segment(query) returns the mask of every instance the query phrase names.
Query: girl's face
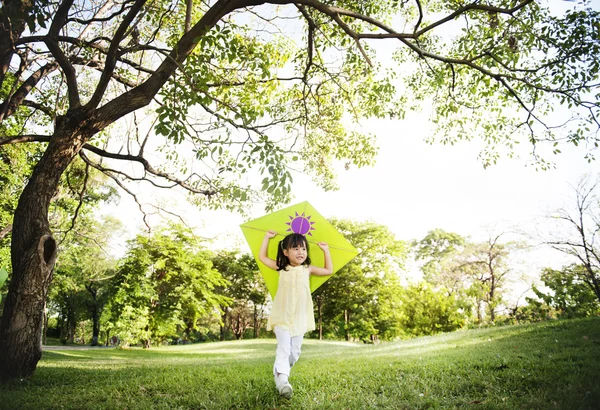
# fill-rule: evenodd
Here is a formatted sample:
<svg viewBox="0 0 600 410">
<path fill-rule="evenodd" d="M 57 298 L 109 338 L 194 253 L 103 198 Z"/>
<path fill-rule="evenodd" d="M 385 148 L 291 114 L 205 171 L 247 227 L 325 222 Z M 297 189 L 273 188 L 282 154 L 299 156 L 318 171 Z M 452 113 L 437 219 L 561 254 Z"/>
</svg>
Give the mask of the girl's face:
<svg viewBox="0 0 600 410">
<path fill-rule="evenodd" d="M 294 266 L 300 266 L 306 260 L 307 256 L 307 250 L 305 244 L 299 244 L 283 251 L 284 255 L 289 259 L 290 265 Z"/>
</svg>

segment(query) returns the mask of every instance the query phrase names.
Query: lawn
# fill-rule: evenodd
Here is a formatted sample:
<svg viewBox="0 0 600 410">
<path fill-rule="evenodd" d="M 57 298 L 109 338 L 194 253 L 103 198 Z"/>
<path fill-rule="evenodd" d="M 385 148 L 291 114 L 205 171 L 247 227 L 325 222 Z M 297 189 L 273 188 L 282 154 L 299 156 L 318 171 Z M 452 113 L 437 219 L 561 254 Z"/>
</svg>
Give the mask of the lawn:
<svg viewBox="0 0 600 410">
<path fill-rule="evenodd" d="M 248 340 L 155 348 L 150 350 L 103 348 L 84 350 L 46 350 L 31 380 L 15 382 L 0 387 L 0 409 L 337 409 L 581 409 L 596 409 L 600 407 L 600 317 L 580 320 L 557 321 L 463 331 L 390 343 L 371 345 L 305 339 L 301 358 L 293 370 L 291 380 L 295 395 L 289 400 L 277 396 L 271 375 L 275 344 L 273 339 Z"/>
</svg>

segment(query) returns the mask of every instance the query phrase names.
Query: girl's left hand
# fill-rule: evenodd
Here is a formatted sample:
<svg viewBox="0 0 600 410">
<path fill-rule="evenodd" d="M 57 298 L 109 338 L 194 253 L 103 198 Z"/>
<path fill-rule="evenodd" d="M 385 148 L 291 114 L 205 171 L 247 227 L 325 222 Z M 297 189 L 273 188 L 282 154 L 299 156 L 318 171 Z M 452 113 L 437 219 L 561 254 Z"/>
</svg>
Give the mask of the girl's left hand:
<svg viewBox="0 0 600 410">
<path fill-rule="evenodd" d="M 322 249 L 320 250 L 324 250 L 328 249 L 328 244 L 325 242 L 317 242 L 317 245 Z"/>
</svg>

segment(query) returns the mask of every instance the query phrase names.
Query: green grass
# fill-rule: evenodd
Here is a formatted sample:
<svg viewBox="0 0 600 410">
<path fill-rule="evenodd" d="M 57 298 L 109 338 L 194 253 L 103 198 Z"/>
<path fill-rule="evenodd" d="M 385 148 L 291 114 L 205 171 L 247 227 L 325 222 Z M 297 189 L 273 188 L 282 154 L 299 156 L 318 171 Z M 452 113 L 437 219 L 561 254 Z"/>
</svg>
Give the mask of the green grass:
<svg viewBox="0 0 600 410">
<path fill-rule="evenodd" d="M 287 400 L 279 397 L 275 390 L 271 373 L 275 347 L 275 340 L 253 340 L 155 348 L 150 350 L 102 348 L 86 350 L 46 350 L 32 379 L 0 386 L 0 408 L 7 409 L 365 409 L 373 408 L 388 409 L 594 409 L 600 407 L 600 317 L 582 320 L 556 321 L 534 324 L 465 331 L 372 346 L 352 343 L 305 340 L 302 357 L 292 371 L 293 399 Z"/>
</svg>

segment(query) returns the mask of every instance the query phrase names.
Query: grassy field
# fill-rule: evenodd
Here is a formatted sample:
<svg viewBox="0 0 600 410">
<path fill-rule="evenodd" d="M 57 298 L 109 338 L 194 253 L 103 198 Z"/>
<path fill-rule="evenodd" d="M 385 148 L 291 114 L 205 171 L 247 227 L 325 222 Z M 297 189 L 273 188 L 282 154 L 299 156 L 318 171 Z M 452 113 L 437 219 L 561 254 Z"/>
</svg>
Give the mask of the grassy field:
<svg viewBox="0 0 600 410">
<path fill-rule="evenodd" d="M 0 408 L 5 409 L 364 409 L 374 408 L 387 409 L 600 409 L 600 317 L 582 320 L 555 321 L 536 324 L 472 330 L 377 345 L 305 340 L 302 357 L 293 370 L 291 380 L 295 395 L 289 400 L 278 397 L 271 375 L 275 346 L 275 340 L 252 340 L 154 348 L 150 350 L 102 348 L 83 350 L 46 350 L 32 379 L 0 386 Z"/>
</svg>

